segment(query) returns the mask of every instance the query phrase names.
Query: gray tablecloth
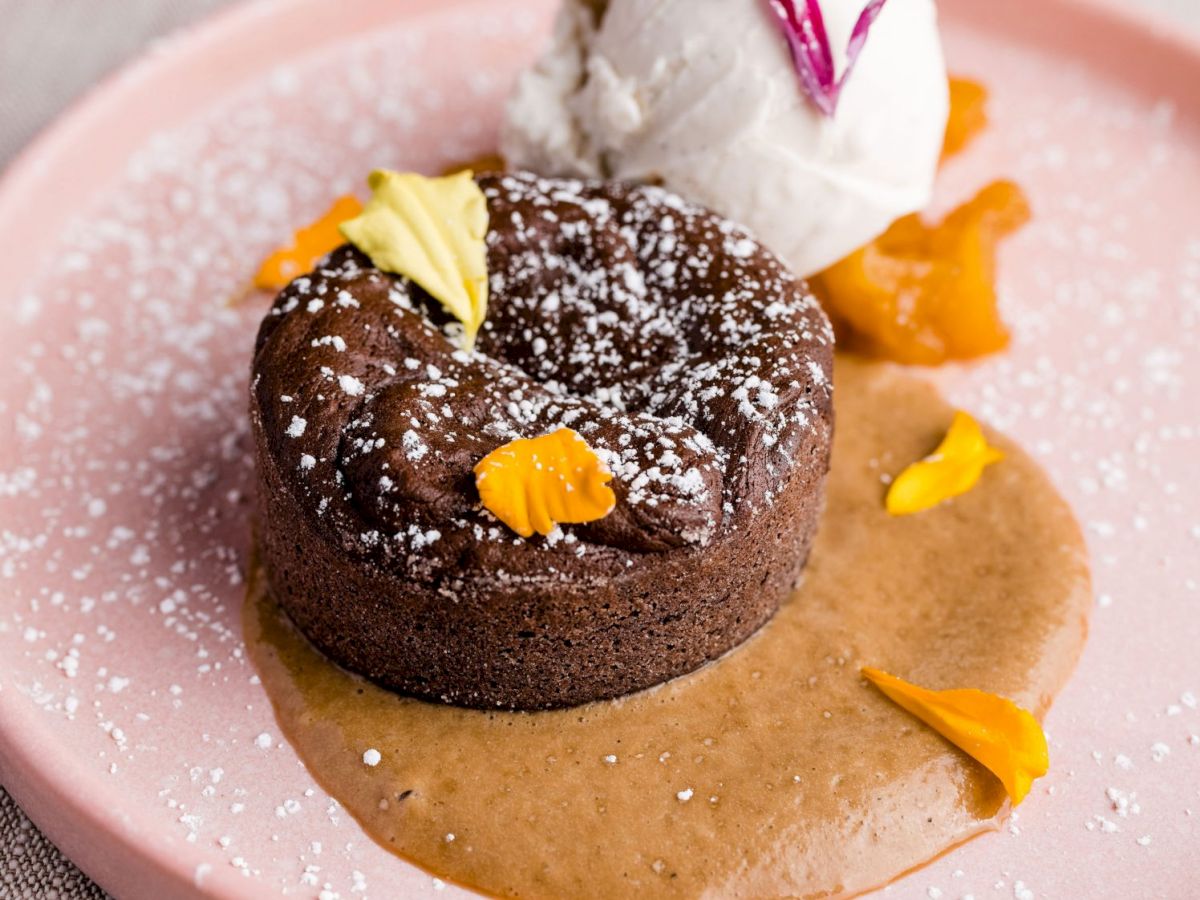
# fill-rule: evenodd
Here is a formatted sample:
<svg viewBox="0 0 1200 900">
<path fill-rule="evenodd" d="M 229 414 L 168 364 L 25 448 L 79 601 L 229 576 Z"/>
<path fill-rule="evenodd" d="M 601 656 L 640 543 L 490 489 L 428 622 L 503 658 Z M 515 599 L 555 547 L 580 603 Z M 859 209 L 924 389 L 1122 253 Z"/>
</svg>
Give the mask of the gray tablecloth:
<svg viewBox="0 0 1200 900">
<path fill-rule="evenodd" d="M 28 820 L 6 792 L 0 789 L 0 897 L 4 900 L 24 900 L 60 898 L 64 900 L 99 900 L 106 895 L 56 849 Z"/>
<path fill-rule="evenodd" d="M 0 169 L 52 117 L 103 74 L 132 55 L 153 38 L 237 0 L 0 0 Z M 0 900 L 89 900 L 106 896 L 37 831 L 0 786 Z M 1200 27 L 1200 0 L 1136 0 L 1136 2 Z"/>
</svg>

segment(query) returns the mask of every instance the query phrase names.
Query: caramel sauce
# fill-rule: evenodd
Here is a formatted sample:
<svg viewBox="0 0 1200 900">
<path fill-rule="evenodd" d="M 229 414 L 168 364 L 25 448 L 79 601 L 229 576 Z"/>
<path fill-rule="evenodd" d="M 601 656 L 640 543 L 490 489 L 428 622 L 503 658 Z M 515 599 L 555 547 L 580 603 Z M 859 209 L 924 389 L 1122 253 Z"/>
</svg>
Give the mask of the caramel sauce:
<svg viewBox="0 0 1200 900">
<path fill-rule="evenodd" d="M 1001 693 L 1042 714 L 1073 668 L 1084 640 L 1091 593 L 1083 540 L 1069 509 L 1037 465 L 1007 439 L 989 435 L 1008 455 L 971 492 L 924 514 L 892 519 L 884 510 L 885 478 L 934 448 L 953 415 L 933 388 L 892 368 L 840 357 L 837 366 L 837 431 L 825 515 L 804 583 L 771 623 L 739 649 L 690 675 L 633 696 L 563 711 L 520 713 L 470 711 L 401 698 L 339 670 L 312 649 L 271 602 L 261 578 L 253 579 L 244 614 L 248 644 L 284 732 L 312 773 L 379 844 L 444 879 L 500 896 L 606 898 L 642 893 L 665 897 L 822 897 L 851 895 L 881 884 L 998 824 L 1007 809 L 1003 789 L 987 771 L 882 697 L 859 677 L 859 666 L 875 665 L 931 688 L 974 687 Z M 374 768 L 362 762 L 368 748 L 382 755 Z M 1046 802 L 1035 784 L 1030 802 Z"/>
</svg>

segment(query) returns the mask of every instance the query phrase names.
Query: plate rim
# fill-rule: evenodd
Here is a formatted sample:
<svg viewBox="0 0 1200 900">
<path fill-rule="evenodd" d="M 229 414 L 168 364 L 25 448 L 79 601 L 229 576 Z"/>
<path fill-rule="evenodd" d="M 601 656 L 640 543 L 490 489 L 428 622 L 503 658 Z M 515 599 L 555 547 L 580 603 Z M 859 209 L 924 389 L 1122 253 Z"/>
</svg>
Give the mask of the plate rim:
<svg viewBox="0 0 1200 900">
<path fill-rule="evenodd" d="M 161 835 L 139 835 L 118 824 L 120 791 L 110 790 L 67 792 L 64 778 L 50 779 L 34 742 L 9 737 L 14 732 L 41 731 L 34 712 L 20 691 L 0 689 L 0 772 L 5 788 L 33 823 L 81 869 L 110 893 L 126 896 L 259 896 L 260 883 L 242 878 L 232 868 L 212 865 L 202 889 L 196 881 L 197 867 L 215 862 L 215 854 L 196 845 L 168 846 L 169 854 L 145 852 Z M 155 75 L 198 62 L 225 35 L 240 34 L 257 22 L 277 15 L 300 16 L 323 5 L 319 0 L 248 0 L 215 11 L 156 40 L 80 93 L 0 171 L 0 223 L 12 220 L 52 177 L 55 167 L 83 135 L 110 120 Z M 1060 16 L 1079 17 L 1080 28 L 1102 26 L 1117 30 L 1144 44 L 1166 50 L 1200 71 L 1200 30 L 1182 26 L 1161 12 L 1131 8 L 1117 0 L 1027 0 Z M 485 4 L 478 0 L 354 0 L 361 11 L 387 10 L 378 21 L 394 23 L 405 18 L 448 12 L 452 8 Z M 348 28 L 314 43 L 314 47 L 329 47 L 351 38 L 358 29 Z M 972 7 L 972 0 L 955 0 L 946 5 L 957 10 Z M 35 273 L 43 262 L 39 255 L 27 268 Z M 0 309 L 13 299 L 0 297 Z M 97 194 L 107 187 L 101 182 L 94 188 Z M 0 686 L 6 682 L 0 669 Z"/>
</svg>

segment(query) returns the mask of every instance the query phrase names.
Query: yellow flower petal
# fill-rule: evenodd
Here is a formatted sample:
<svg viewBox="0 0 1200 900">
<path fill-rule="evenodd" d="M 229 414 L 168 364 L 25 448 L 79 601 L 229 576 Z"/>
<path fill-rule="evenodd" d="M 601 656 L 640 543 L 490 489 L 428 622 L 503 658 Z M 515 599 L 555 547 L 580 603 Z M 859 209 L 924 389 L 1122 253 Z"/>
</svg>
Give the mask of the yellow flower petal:
<svg viewBox="0 0 1200 900">
<path fill-rule="evenodd" d="M 962 689 L 934 691 L 916 686 L 880 670 L 867 667 L 861 673 L 892 701 L 929 726 L 983 765 L 1000 779 L 1015 807 L 1027 794 L 1033 781 L 1047 773 L 1049 764 L 1048 751 L 1044 733 L 1032 714 L 1005 698 L 975 689 Z"/>
<path fill-rule="evenodd" d="M 338 198 L 322 216 L 307 226 L 296 231 L 291 246 L 278 248 L 262 264 L 254 279 L 255 288 L 279 291 L 292 280 L 311 271 L 318 260 L 346 242 L 338 229 L 342 223 L 360 214 L 363 208 L 362 203 L 352 195 L 345 195 Z"/>
<path fill-rule="evenodd" d="M 380 170 L 372 173 L 368 182 L 374 194 L 361 215 L 341 225 L 343 236 L 368 256 L 376 267 L 411 279 L 441 304 L 464 325 L 464 348 L 470 350 L 486 315 L 488 291 L 486 237 L 489 219 L 486 198 L 468 169 L 449 176 L 430 178 L 416 174 Z"/>
<path fill-rule="evenodd" d="M 557 523 L 583 523 L 603 518 L 615 507 L 616 498 L 608 483 L 612 477 L 611 472 L 580 435 L 567 427 L 533 439 L 517 439 L 489 453 L 475 466 L 476 484 L 484 506 L 511 529 L 525 538 L 536 532 L 544 535 L 552 532 Z"/>
<path fill-rule="evenodd" d="M 927 510 L 950 498 L 966 493 L 977 483 L 985 467 L 1004 458 L 1002 451 L 989 446 L 979 424 L 967 413 L 958 411 L 945 437 L 934 453 L 922 460 L 909 466 L 896 477 L 887 493 L 886 502 L 887 511 L 894 516 L 906 515 Z"/>
</svg>

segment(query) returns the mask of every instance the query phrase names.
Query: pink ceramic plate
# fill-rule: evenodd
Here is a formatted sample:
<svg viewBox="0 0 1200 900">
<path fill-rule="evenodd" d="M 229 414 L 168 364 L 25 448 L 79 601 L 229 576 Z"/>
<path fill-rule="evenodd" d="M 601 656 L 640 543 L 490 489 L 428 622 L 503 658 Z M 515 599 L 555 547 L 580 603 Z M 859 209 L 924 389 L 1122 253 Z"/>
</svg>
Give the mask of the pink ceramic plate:
<svg viewBox="0 0 1200 900">
<path fill-rule="evenodd" d="M 250 485 L 244 385 L 260 301 L 229 308 L 262 253 L 376 165 L 428 169 L 492 149 L 502 96 L 546 31 L 552 0 L 302 0 L 250 4 L 164 45 L 83 102 L 12 168 L 0 189 L 0 748 L 0 778 L 56 843 L 119 896 L 420 895 L 444 886 L 375 846 L 307 774 L 279 733 L 244 651 L 239 623 Z M 942 4 L 951 68 L 992 86 L 994 127 L 943 175 L 941 205 L 953 203 L 993 176 L 1013 176 L 1030 191 L 1037 219 L 1004 249 L 1001 288 L 1016 338 L 1011 353 L 936 376 L 953 398 L 1013 434 L 1041 457 L 1084 521 L 1093 552 L 1099 606 L 1085 660 L 1048 719 L 1054 767 L 1004 832 L 983 837 L 891 887 L 894 896 L 1193 897 L 1200 815 L 1200 566 L 1200 358 L 1200 55 L 1195 46 L 1086 2 L 956 0 Z"/>
</svg>

